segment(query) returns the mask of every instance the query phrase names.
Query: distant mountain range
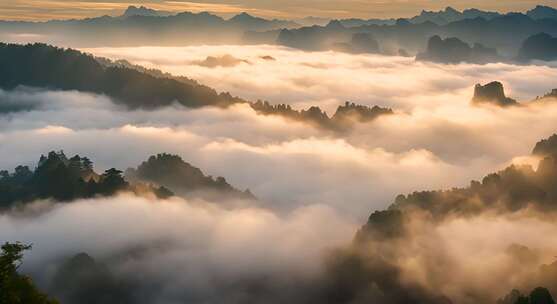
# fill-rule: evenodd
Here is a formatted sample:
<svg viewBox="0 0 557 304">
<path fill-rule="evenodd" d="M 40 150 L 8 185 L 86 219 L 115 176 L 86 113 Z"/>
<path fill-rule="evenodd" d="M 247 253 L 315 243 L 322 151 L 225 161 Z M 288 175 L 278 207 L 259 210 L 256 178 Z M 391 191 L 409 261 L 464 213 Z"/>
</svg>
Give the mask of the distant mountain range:
<svg viewBox="0 0 557 304">
<path fill-rule="evenodd" d="M 135 6 L 129 6 L 125 11 L 122 17 L 126 18 L 134 16 L 139 16 L 160 17 L 165 17 L 169 16 L 174 15 L 174 13 L 167 11 L 156 10 L 148 8 L 144 6 L 137 7 Z"/>
<path fill-rule="evenodd" d="M 512 13 L 504 15 L 496 16 L 490 19 L 479 17 L 472 19 L 464 19 L 441 25 L 435 23 L 431 21 L 415 24 L 405 19 L 398 19 L 394 25 L 366 25 L 354 27 L 345 27 L 341 21 L 332 21 L 325 26 L 315 26 L 296 29 L 284 29 L 279 32 L 275 31 L 267 32 L 269 42 L 275 39 L 278 44 L 290 47 L 313 51 L 334 50 L 339 43 L 345 43 L 350 44 L 355 35 L 366 34 L 371 35 L 379 44 L 379 54 L 394 55 L 402 54 L 415 55 L 426 50 L 430 38 L 436 35 L 443 38 L 457 38 L 463 42 L 474 45 L 479 42 L 484 48 L 496 49 L 499 55 L 509 59 L 515 59 L 523 43 L 527 38 L 540 33 L 545 33 L 552 36 L 557 36 L 557 18 L 535 19 L 527 14 Z M 550 9 L 540 7 L 528 12 L 533 16 L 548 16 Z M 264 40 L 262 33 L 258 33 L 256 38 L 260 41 Z M 248 32 L 246 39 L 250 38 Z"/>
<path fill-rule="evenodd" d="M 197 13 L 185 12 L 175 14 L 164 11 L 159 11 L 143 7 L 130 6 L 121 16 L 106 16 L 77 20 L 56 20 L 41 22 L 0 21 L 0 38 L 7 40 L 20 35 L 38 37 L 39 42 L 48 42 L 72 46 L 114 46 L 125 45 L 129 46 L 138 45 L 178 45 L 240 43 L 244 32 L 249 30 L 264 31 L 279 29 L 300 27 L 300 25 L 292 21 L 275 19 L 269 20 L 242 13 L 228 19 L 206 12 Z"/>
<path fill-rule="evenodd" d="M 469 43 L 479 42 L 489 47 L 496 48 L 503 52 L 515 52 L 520 43 L 529 36 L 542 32 L 556 35 L 557 9 L 545 6 L 538 6 L 524 13 L 513 13 L 505 14 L 474 9 L 459 11 L 450 7 L 437 12 L 423 11 L 415 17 L 404 19 L 362 19 L 352 18 L 339 20 L 317 17 L 308 17 L 295 20 L 265 19 L 245 13 L 241 13 L 228 19 L 206 12 L 197 13 L 161 11 L 142 6 L 130 6 L 119 16 L 106 16 L 77 20 L 56 20 L 41 22 L 0 21 L 0 40 L 11 42 L 33 41 L 76 47 L 153 45 L 171 45 L 268 43 L 273 44 L 277 43 L 303 49 L 316 50 L 331 49 L 331 45 L 351 41 L 351 35 L 363 32 L 371 34 L 379 41 L 383 54 L 399 54 L 400 48 L 404 49 L 404 53 L 415 54 L 425 49 L 427 41 L 431 36 L 438 35 L 442 37 L 457 37 Z M 292 30 L 291 34 L 284 30 Z"/>
</svg>

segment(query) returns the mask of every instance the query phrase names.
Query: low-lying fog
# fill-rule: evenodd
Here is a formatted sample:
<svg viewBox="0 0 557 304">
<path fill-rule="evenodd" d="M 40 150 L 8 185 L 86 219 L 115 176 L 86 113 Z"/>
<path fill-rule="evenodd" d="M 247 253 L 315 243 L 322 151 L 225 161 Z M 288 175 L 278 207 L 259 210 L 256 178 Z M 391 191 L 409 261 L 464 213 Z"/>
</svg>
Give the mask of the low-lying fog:
<svg viewBox="0 0 557 304">
<path fill-rule="evenodd" d="M 230 208 L 219 206 L 219 202 L 186 201 L 175 197 L 164 201 L 124 194 L 109 198 L 82 200 L 68 204 L 38 202 L 44 210 L 34 217 L 8 213 L 0 216 L 0 240 L 21 241 L 35 244 L 24 266 L 42 286 L 47 286 L 51 267 L 60 259 L 82 251 L 109 263 L 116 275 L 136 279 L 153 290 L 138 290 L 155 298 L 143 298 L 144 303 L 176 303 L 186 300 L 205 303 L 243 303 L 254 294 L 266 299 L 255 303 L 287 302 L 305 291 L 302 285 L 320 278 L 322 259 L 329 249 L 347 244 L 372 211 L 387 207 L 399 193 L 468 185 L 469 181 L 506 167 L 510 163 L 536 163 L 529 155 L 536 142 L 556 132 L 557 103 L 530 101 L 556 87 L 557 69 L 547 66 L 482 65 L 443 65 L 415 62 L 413 58 L 303 52 L 275 46 L 184 47 L 180 48 L 106 48 L 85 50 L 99 56 L 119 59 L 195 79 L 202 83 L 252 101 L 263 99 L 275 103 L 288 103 L 299 109 L 317 105 L 331 113 L 344 101 L 391 107 L 395 113 L 338 133 L 280 117 L 257 115 L 250 106 L 239 104 L 226 109 L 208 107 L 194 110 L 176 106 L 151 111 L 127 109 L 114 104 L 108 97 L 73 91 L 66 92 L 24 87 L 0 93 L 0 168 L 12 170 L 18 164 L 35 166 L 40 154 L 63 148 L 66 154 L 86 156 L 93 160 L 97 172 L 112 167 L 123 169 L 136 166 L 152 154 L 166 152 L 178 155 L 211 176 L 225 176 L 229 183 L 240 189 L 248 188 L 259 198 L 258 205 Z M 514 242 L 522 242 L 530 236 L 551 234 L 555 227 L 548 222 L 480 219 L 450 221 L 440 226 L 417 231 L 417 242 L 404 245 L 403 275 L 459 299 L 467 298 L 467 291 L 493 286 L 494 296 L 504 295 L 512 281 L 500 284 L 512 269 L 500 268 L 495 261 L 486 267 L 480 261 L 468 268 L 476 256 L 500 257 L 501 249 Z M 471 106 L 474 85 L 494 80 L 502 81 L 509 96 L 532 105 L 506 108 Z M 439 280 L 430 282 L 422 278 L 435 265 L 426 257 L 435 257 L 441 247 L 446 263 L 439 266 Z M 258 283 L 268 286 L 269 290 L 242 293 Z M 536 238 L 526 245 L 537 248 L 544 244 Z M 477 244 L 492 244 L 482 251 L 472 252 Z M 450 263 L 457 276 L 446 279 Z M 495 275 L 478 281 L 488 271 Z M 551 256 L 554 246 L 544 254 Z M 536 230 L 521 229 L 532 225 Z M 117 260 L 120 255 L 132 258 Z M 492 233 L 475 233 L 483 229 Z"/>
<path fill-rule="evenodd" d="M 75 92 L 56 92 L 23 88 L 11 92 L 1 91 L 0 142 L 0 167 L 10 169 L 20 163 L 33 165 L 39 155 L 55 149 L 63 149 L 69 154 L 79 153 L 92 159 L 99 170 L 109 167 L 125 168 L 135 166 L 151 154 L 165 152 L 178 154 L 207 173 L 226 177 L 233 186 L 251 189 L 270 209 L 288 211 L 302 205 L 326 204 L 361 223 L 372 210 L 387 207 L 398 193 L 466 185 L 470 180 L 504 167 L 513 160 L 526 161 L 534 142 L 555 132 L 554 119 L 557 107 L 550 104 L 506 109 L 470 106 L 474 84 L 498 79 L 505 84 L 508 95 L 522 101 L 528 101 L 549 91 L 555 84 L 549 80 L 557 78 L 557 69 L 543 66 L 516 66 L 503 64 L 450 66 L 415 62 L 412 58 L 341 54 L 331 52 L 311 53 L 271 46 L 251 47 L 228 46 L 218 47 L 157 48 L 147 47 L 137 49 L 117 48 L 89 49 L 94 55 L 127 59 L 135 63 L 194 78 L 200 82 L 251 100 L 261 99 L 292 104 L 297 108 L 317 105 L 328 110 L 329 114 L 344 101 L 392 107 L 397 114 L 359 125 L 348 133 L 336 134 L 274 116 L 259 116 L 245 104 L 226 109 L 208 108 L 193 110 L 177 106 L 153 111 L 131 111 L 115 106 L 107 97 Z M 214 63 L 224 59 L 223 65 L 200 64 L 208 60 Z"/>
</svg>

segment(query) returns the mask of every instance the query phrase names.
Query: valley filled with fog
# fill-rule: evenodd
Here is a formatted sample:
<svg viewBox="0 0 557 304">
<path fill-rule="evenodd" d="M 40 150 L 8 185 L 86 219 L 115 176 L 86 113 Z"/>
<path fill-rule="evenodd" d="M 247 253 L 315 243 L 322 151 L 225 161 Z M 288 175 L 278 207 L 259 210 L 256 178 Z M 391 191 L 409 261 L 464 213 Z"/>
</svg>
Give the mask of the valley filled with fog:
<svg viewBox="0 0 557 304">
<path fill-rule="evenodd" d="M 1 167 L 9 168 L 32 161 L 42 153 L 63 147 L 67 154 L 89 155 L 99 168 L 130 168 L 153 154 L 164 152 L 177 154 L 213 175 L 224 176 L 240 188 L 248 188 L 264 201 L 265 207 L 287 212 L 306 205 L 327 205 L 358 222 L 364 220 L 370 211 L 388 206 L 397 194 L 415 191 L 465 186 L 472 180 L 503 168 L 512 162 L 533 162 L 528 156 L 537 140 L 552 134 L 557 107 L 551 103 L 537 103 L 531 100 L 552 90 L 557 69 L 545 66 L 521 66 L 501 64 L 479 65 L 447 65 L 415 62 L 409 58 L 372 55 L 352 55 L 329 52 L 305 52 L 279 47 L 230 47 L 143 48 L 137 49 L 115 48 L 87 49 L 92 54 L 113 59 L 125 59 L 148 68 L 156 68 L 177 76 L 187 76 L 222 91 L 251 100 L 263 99 L 275 103 L 287 103 L 298 109 L 316 105 L 330 113 L 346 101 L 393 108 L 395 114 L 357 125 L 347 132 L 334 132 L 278 116 L 258 114 L 248 106 L 240 104 L 225 109 L 213 108 L 188 109 L 178 105 L 154 110 L 128 110 L 110 102 L 110 97 L 79 92 L 47 91 L 43 89 L 22 88 L 1 92 L 3 99 L 15 104 L 29 104 L 32 109 L 7 113 L 1 117 L 3 153 L 14 156 L 0 160 Z M 531 105 L 517 108 L 479 107 L 471 104 L 475 84 L 502 80 L 507 95 Z M 199 65 L 206 57 L 222 58 L 227 56 L 239 59 L 237 64 L 211 67 Z M 273 60 L 262 58 L 269 55 Z"/>
<path fill-rule="evenodd" d="M 557 154 L 557 37 L 557 9 L 540 5 L 522 13 L 446 9 L 402 19 L 265 19 L 242 13 L 226 18 L 206 12 L 175 12 L 130 6 L 122 13 L 85 19 L 0 22 L 0 87 L 0 244 L 0 304 L 221 304 L 323 303 L 328 304 L 551 304 L 557 293 Z"/>
</svg>

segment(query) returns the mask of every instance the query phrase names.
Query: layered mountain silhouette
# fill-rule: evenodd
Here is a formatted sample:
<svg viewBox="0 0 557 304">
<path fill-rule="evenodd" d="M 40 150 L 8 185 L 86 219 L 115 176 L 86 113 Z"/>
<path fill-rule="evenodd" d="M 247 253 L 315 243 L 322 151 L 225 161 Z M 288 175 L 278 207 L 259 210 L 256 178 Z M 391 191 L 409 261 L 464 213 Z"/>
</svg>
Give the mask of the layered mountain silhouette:
<svg viewBox="0 0 557 304">
<path fill-rule="evenodd" d="M 466 43 L 478 43 L 489 49 L 497 49 L 501 55 L 508 59 L 515 59 L 522 44 L 528 37 L 543 32 L 552 35 L 557 35 L 557 18 L 536 18 L 541 15 L 534 13 L 543 9 L 538 8 L 529 15 L 518 13 L 501 14 L 481 12 L 476 10 L 471 10 L 466 12 L 469 17 L 455 18 L 448 22 L 435 22 L 424 17 L 415 19 L 424 21 L 413 24 L 412 19 L 400 19 L 392 24 L 384 25 L 369 24 L 350 27 L 343 25 L 342 21 L 337 22 L 343 27 L 330 25 L 305 27 L 297 29 L 284 29 L 277 33 L 277 31 L 268 32 L 268 40 L 275 38 L 278 44 L 306 50 L 325 50 L 334 49 L 335 43 L 344 43 L 351 40 L 352 35 L 359 33 L 371 34 L 381 46 L 383 54 L 396 55 L 401 48 L 405 50 L 410 54 L 416 54 L 426 49 L 429 39 L 434 36 L 445 37 L 455 37 Z M 447 10 L 445 18 L 449 15 L 457 15 L 451 10 Z M 258 38 L 262 39 L 263 34 L 258 32 Z M 423 12 L 424 16 L 429 14 Z"/>
<path fill-rule="evenodd" d="M 466 43 L 457 38 L 449 38 L 443 39 L 438 36 L 434 36 L 429 39 L 426 51 L 417 55 L 416 59 L 419 60 L 430 61 L 442 63 L 458 63 L 462 62 L 473 63 L 485 63 L 499 61 L 502 59 L 498 54 L 497 49 L 488 48 L 476 42 L 472 47 Z"/>
<path fill-rule="evenodd" d="M 552 61 L 557 60 L 557 38 L 545 33 L 540 33 L 535 35 L 531 36 L 525 40 L 520 49 L 518 55 L 518 60 L 522 61 L 539 60 L 548 61 Z"/>
<path fill-rule="evenodd" d="M 456 37 L 466 43 L 479 43 L 490 49 L 496 49 L 507 58 L 515 58 L 522 43 L 530 36 L 541 33 L 557 36 L 557 10 L 547 6 L 539 6 L 524 13 L 513 13 L 503 14 L 473 9 L 459 11 L 450 7 L 438 12 L 423 11 L 420 15 L 406 19 L 355 19 L 331 20 L 320 18 L 308 18 L 298 23 L 288 20 L 266 19 L 242 13 L 227 19 L 206 12 L 196 13 L 187 12 L 175 13 L 154 10 L 143 6 L 138 7 L 131 6 L 119 17 L 104 16 L 79 20 L 56 20 L 44 22 L 24 22 L 0 21 L 0 35 L 33 34 L 47 42 L 55 42 L 80 47 L 95 46 L 174 45 L 262 43 L 283 45 L 308 50 L 328 50 L 335 49 L 343 51 L 376 53 L 376 48 L 361 48 L 355 51 L 353 47 L 346 47 L 353 37 L 357 40 L 364 36 L 353 36 L 357 34 L 368 34 L 381 45 L 381 53 L 395 55 L 403 48 L 407 54 L 414 55 L 426 49 L 429 38 L 436 35 L 443 37 Z"/>
<path fill-rule="evenodd" d="M 534 19 L 553 19 L 557 18 L 557 9 L 547 6 L 537 5 L 534 9 L 527 11 L 528 12 L 526 14 L 530 17 Z"/>
<path fill-rule="evenodd" d="M 131 6 L 119 17 L 106 16 L 77 20 L 56 20 L 44 22 L 24 22 L 0 21 L 0 34 L 32 34 L 45 36 L 48 41 L 63 41 L 70 45 L 84 47 L 90 46 L 123 45 L 129 46 L 142 45 L 178 45 L 236 43 L 240 43 L 243 33 L 248 30 L 257 31 L 266 31 L 275 29 L 299 27 L 295 22 L 284 20 L 269 20 L 242 13 L 229 19 L 225 19 L 216 15 L 206 12 L 196 13 L 188 12 L 174 13 L 154 10 L 143 6 L 139 7 Z"/>
<path fill-rule="evenodd" d="M 135 7 L 137 6 L 129 6 L 121 17 L 123 18 L 127 18 L 135 16 L 157 17 L 164 17 L 173 15 L 173 13 L 166 11 L 156 10 L 143 6 Z"/>
<path fill-rule="evenodd" d="M 354 34 L 349 42 L 339 43 L 335 43 L 332 48 L 339 51 L 357 54 L 368 53 L 380 53 L 380 48 L 379 44 L 371 34 L 363 33 L 358 33 Z"/>
<path fill-rule="evenodd" d="M 409 19 L 410 22 L 417 24 L 427 22 L 432 22 L 439 25 L 445 25 L 457 21 L 468 19 L 482 18 L 488 20 L 501 16 L 501 14 L 497 12 L 492 12 L 475 9 L 468 9 L 463 11 L 459 11 L 451 7 L 448 7 L 443 10 L 437 12 L 433 11 L 422 11 L 419 15 Z"/>
</svg>

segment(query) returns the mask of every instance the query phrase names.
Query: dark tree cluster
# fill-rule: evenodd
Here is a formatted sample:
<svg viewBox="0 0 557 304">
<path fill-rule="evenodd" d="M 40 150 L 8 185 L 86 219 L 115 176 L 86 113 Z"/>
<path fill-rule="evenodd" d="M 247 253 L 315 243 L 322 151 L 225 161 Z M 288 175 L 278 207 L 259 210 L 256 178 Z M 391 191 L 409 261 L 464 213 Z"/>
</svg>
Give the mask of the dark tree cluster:
<svg viewBox="0 0 557 304">
<path fill-rule="evenodd" d="M 349 127 L 355 122 L 359 122 L 364 123 L 372 121 L 382 115 L 387 115 L 394 114 L 392 109 L 376 106 L 370 107 L 347 102 L 343 105 L 339 106 L 333 116 L 329 117 L 327 113 L 316 106 L 312 106 L 306 110 L 295 110 L 290 105 L 284 104 L 273 105 L 266 101 L 258 101 L 250 105 L 257 113 L 265 115 L 280 115 L 290 119 L 304 122 L 308 122 L 320 127 L 332 130 L 339 131 L 344 130 Z"/>
<path fill-rule="evenodd" d="M 385 108 L 377 106 L 369 107 L 370 106 L 359 105 L 354 103 L 346 102 L 345 104 L 338 107 L 335 113 L 331 118 L 333 121 L 344 122 L 348 121 L 353 120 L 360 122 L 369 122 L 373 120 L 382 115 L 387 115 L 394 114 L 393 110 L 389 108 Z"/>
<path fill-rule="evenodd" d="M 501 171 L 487 175 L 481 181 L 472 181 L 469 187 L 463 188 L 454 188 L 450 190 L 426 191 L 416 192 L 406 195 L 398 195 L 394 202 L 387 210 L 375 212 L 370 216 L 367 224 L 361 229 L 356 238 L 358 240 L 365 240 L 370 237 L 375 239 L 379 236 L 389 238 L 400 236 L 404 234 L 404 225 L 406 217 L 417 211 L 427 213 L 434 221 L 441 221 L 450 216 L 472 216 L 480 214 L 486 211 L 515 212 L 528 208 L 533 208 L 545 212 L 552 212 L 557 211 L 557 133 L 539 142 L 535 146 L 532 154 L 542 158 L 536 170 L 528 165 L 517 166 L 512 165 Z"/>
<path fill-rule="evenodd" d="M 556 304 L 551 294 L 547 288 L 541 287 L 537 287 L 528 295 L 524 295 L 518 290 L 514 289 L 507 295 L 503 298 L 497 301 L 497 304 Z"/>
<path fill-rule="evenodd" d="M 119 191 L 128 189 L 129 185 L 122 177 L 122 172 L 113 168 L 105 171 L 101 176 L 93 172 L 93 164 L 88 158 L 77 155 L 68 159 L 62 151 L 60 152 L 51 152 L 46 156 L 41 156 L 36 169 L 32 171 L 28 166 L 19 166 L 11 173 L 7 171 L 0 171 L 0 209 L 11 208 L 17 202 L 28 202 L 38 199 L 54 199 L 60 201 L 70 201 L 75 199 L 93 197 L 98 195 L 109 196 Z"/>
<path fill-rule="evenodd" d="M 516 166 L 512 165 L 497 173 L 489 174 L 481 181 L 472 181 L 469 187 L 442 191 L 429 191 L 417 192 L 407 195 L 399 195 L 389 210 L 408 210 L 417 209 L 431 214 L 433 218 L 441 220 L 450 214 L 471 215 L 479 214 L 487 210 L 492 210 L 504 212 L 515 212 L 529 207 L 548 212 L 557 211 L 557 155 L 544 155 L 536 171 L 529 165 Z"/>
<path fill-rule="evenodd" d="M 90 198 L 98 196 L 111 196 L 121 192 L 130 192 L 140 195 L 152 193 L 158 198 L 165 199 L 176 194 L 188 198 L 197 197 L 211 200 L 232 199 L 252 200 L 256 199 L 249 189 L 242 191 L 235 188 L 228 183 L 224 177 L 217 177 L 207 176 L 199 169 L 182 160 L 180 156 L 168 154 L 159 154 L 151 157 L 136 168 L 126 170 L 125 179 L 121 170 L 111 168 L 98 175 L 93 169 L 93 164 L 88 158 L 77 155 L 68 159 L 63 151 L 57 152 L 52 151 L 45 156 L 41 156 L 36 168 L 32 170 L 27 166 L 18 166 L 12 173 L 5 170 L 0 171 L 0 211 L 9 209 L 20 203 L 25 203 L 40 199 L 51 199 L 62 202 L 69 202 L 82 198 Z"/>
<path fill-rule="evenodd" d="M 224 197 L 230 199 L 256 199 L 249 190 L 241 191 L 231 186 L 224 177 L 217 177 L 207 176 L 199 169 L 186 162 L 180 156 L 163 153 L 151 157 L 136 168 L 130 168 L 125 172 L 126 179 L 132 182 L 141 182 L 158 185 L 175 193 L 187 197 L 200 197 L 207 198 Z"/>
<path fill-rule="evenodd" d="M 187 107 L 218 106 L 224 106 L 243 101 L 226 93 L 219 94 L 211 88 L 191 82 L 179 81 L 165 76 L 157 77 L 150 73 L 143 72 L 120 65 L 104 66 L 93 57 L 75 50 L 58 48 L 42 44 L 35 44 L 21 45 L 0 43 L 0 87 L 6 89 L 12 89 L 18 86 L 29 86 L 62 90 L 75 90 L 100 94 L 104 94 L 111 97 L 121 104 L 133 109 L 141 108 L 152 109 L 177 103 Z"/>
<path fill-rule="evenodd" d="M 6 243 L 1 246 L 0 261 L 0 304 L 57 304 L 59 303 L 37 289 L 29 277 L 18 273 L 18 269 L 21 265 L 24 251 L 31 249 L 31 245 L 26 245 L 19 243 Z"/>
</svg>

